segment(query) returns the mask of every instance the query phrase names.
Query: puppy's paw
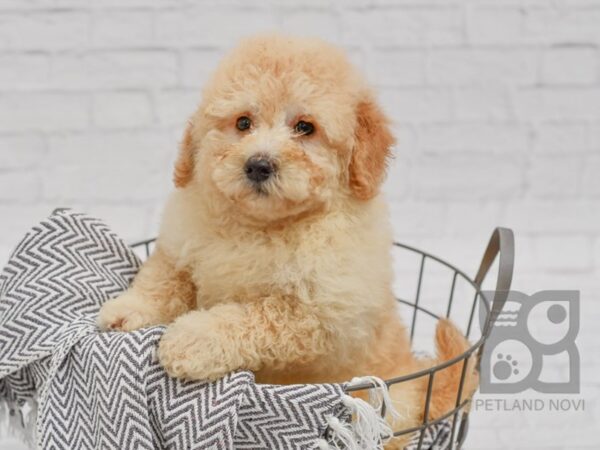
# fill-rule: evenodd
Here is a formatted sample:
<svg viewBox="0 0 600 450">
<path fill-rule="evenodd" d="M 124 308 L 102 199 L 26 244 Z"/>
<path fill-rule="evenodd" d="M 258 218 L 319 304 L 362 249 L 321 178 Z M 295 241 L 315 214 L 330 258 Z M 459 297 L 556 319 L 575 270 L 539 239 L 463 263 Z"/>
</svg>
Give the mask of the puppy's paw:
<svg viewBox="0 0 600 450">
<path fill-rule="evenodd" d="M 208 380 L 213 381 L 222 377 L 228 373 L 243 366 L 242 358 L 228 339 L 227 335 L 220 330 L 216 323 L 211 323 L 210 313 L 205 311 L 194 311 L 179 318 L 167 329 L 160 341 L 158 351 L 159 361 L 170 376 L 190 380 Z"/>
<path fill-rule="evenodd" d="M 133 291 L 129 290 L 115 298 L 108 301 L 101 307 L 97 320 L 97 325 L 101 330 L 130 331 L 152 325 L 156 323 L 156 319 L 151 306 L 140 297 Z"/>
</svg>

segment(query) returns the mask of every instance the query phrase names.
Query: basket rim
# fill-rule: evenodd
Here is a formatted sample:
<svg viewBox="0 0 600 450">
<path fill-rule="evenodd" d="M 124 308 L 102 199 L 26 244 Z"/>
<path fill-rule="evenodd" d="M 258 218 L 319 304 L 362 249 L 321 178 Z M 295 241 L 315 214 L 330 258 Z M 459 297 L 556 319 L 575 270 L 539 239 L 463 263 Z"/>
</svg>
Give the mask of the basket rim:
<svg viewBox="0 0 600 450">
<path fill-rule="evenodd" d="M 443 259 L 433 254 L 394 240 L 391 246 L 405 249 L 435 261 L 450 269 L 473 287 L 475 291 L 475 301 L 478 297 L 481 299 L 487 315 L 486 322 L 491 321 L 491 303 L 474 279 L 470 278 L 464 271 Z M 484 344 L 486 337 L 483 332 L 481 337 L 465 351 L 459 355 L 442 363 L 433 366 L 410 374 L 383 380 L 389 389 L 391 385 L 416 379 L 444 369 L 463 360 L 467 359 Z M 440 316 L 415 302 L 395 297 L 396 301 L 412 307 L 438 320 L 442 320 Z M 150 251 L 149 246 L 155 242 L 158 238 L 150 238 L 130 243 L 130 247 L 135 248 L 144 247 L 148 256 Z M 368 383 L 363 383 L 344 388 L 347 392 L 351 392 L 373 388 L 375 385 Z"/>
</svg>

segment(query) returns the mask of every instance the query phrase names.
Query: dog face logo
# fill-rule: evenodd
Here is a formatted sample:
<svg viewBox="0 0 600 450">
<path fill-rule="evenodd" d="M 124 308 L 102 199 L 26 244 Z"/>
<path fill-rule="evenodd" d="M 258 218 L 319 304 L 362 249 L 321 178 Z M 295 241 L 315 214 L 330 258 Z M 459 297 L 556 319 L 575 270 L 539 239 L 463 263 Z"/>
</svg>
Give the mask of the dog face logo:
<svg viewBox="0 0 600 450">
<path fill-rule="evenodd" d="M 258 223 L 275 222 L 329 209 L 333 205 L 342 204 L 348 195 L 367 200 L 374 196 L 382 180 L 393 139 L 388 128 L 388 122 L 374 102 L 368 89 L 341 51 L 320 43 L 316 46 L 283 38 L 264 41 L 258 38 L 247 42 L 226 58 L 205 90 L 202 104 L 192 119 L 184 137 L 175 175 L 176 186 L 182 187 L 195 183 L 220 195 L 224 203 L 233 206 L 240 215 Z"/>
<path fill-rule="evenodd" d="M 530 388 L 541 393 L 578 393 L 580 384 L 579 363 L 579 352 L 574 342 L 579 330 L 579 291 L 542 291 L 531 296 L 515 291 L 510 291 L 502 312 L 498 316 L 486 342 L 481 361 L 481 393 L 518 393 Z M 487 315 L 487 309 L 480 306 L 480 326 L 483 331 Z M 569 374 L 557 374 L 552 372 L 552 368 L 558 366 L 568 367 Z M 493 298 L 494 292 L 482 292 L 489 299 Z"/>
</svg>

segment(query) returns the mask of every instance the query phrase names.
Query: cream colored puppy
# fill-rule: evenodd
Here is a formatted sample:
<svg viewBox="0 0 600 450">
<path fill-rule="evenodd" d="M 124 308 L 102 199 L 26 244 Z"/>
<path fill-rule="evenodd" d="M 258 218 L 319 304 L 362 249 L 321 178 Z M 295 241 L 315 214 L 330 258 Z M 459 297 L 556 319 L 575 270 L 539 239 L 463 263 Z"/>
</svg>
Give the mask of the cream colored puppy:
<svg viewBox="0 0 600 450">
<path fill-rule="evenodd" d="M 175 170 L 175 189 L 166 206 L 156 248 L 126 293 L 105 303 L 97 321 L 102 329 L 131 330 L 156 324 L 170 324 L 159 345 L 159 359 L 170 375 L 190 379 L 216 379 L 235 369 L 253 370 L 259 382 L 280 383 L 338 382 L 367 374 L 388 377 L 409 373 L 432 363 L 414 358 L 392 294 L 391 231 L 384 199 L 378 194 L 393 141 L 387 121 L 364 82 L 340 51 L 319 41 L 274 36 L 249 39 L 225 59 L 204 91 L 203 101 L 186 129 Z M 404 414 L 403 426 L 416 423 L 421 414 L 425 379 L 392 392 Z M 437 376 L 432 415 L 438 415 L 453 405 L 457 374 L 447 370 L 447 376 Z M 443 321 L 438 331 L 438 351 L 442 360 L 459 354 L 468 344 L 450 324 Z"/>
</svg>

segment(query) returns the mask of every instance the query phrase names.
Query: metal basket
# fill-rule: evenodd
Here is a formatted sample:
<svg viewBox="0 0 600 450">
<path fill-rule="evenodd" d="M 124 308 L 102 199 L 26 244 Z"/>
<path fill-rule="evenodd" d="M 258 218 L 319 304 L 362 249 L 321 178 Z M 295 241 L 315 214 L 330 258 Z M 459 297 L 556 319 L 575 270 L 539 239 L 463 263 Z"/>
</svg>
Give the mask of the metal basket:
<svg viewBox="0 0 600 450">
<path fill-rule="evenodd" d="M 428 386 L 423 408 L 423 420 L 420 426 L 394 431 L 394 437 L 414 433 L 420 433 L 416 449 L 421 450 L 425 432 L 429 428 L 446 419 L 451 419 L 450 450 L 461 448 L 466 438 L 468 427 L 468 407 L 471 400 L 470 396 L 463 396 L 463 388 L 468 360 L 472 355 L 476 356 L 478 369 L 486 340 L 498 315 L 504 306 L 511 285 L 514 262 L 514 238 L 511 229 L 496 228 L 491 236 L 475 278 L 472 279 L 462 271 L 451 264 L 431 254 L 407 245 L 399 243 L 393 245 L 402 252 L 409 252 L 418 257 L 418 276 L 414 298 L 396 298 L 399 303 L 409 308 L 410 336 L 412 341 L 421 315 L 437 321 L 443 317 L 450 318 L 456 323 L 455 312 L 452 308 L 456 300 L 456 287 L 459 280 L 467 283 L 474 290 L 473 298 L 469 302 L 467 315 L 466 336 L 469 337 L 473 328 L 477 307 L 484 309 L 479 312 L 481 328 L 480 337 L 462 354 L 446 362 L 412 374 L 385 380 L 388 389 L 395 384 L 408 382 L 423 377 L 428 377 Z M 428 420 L 433 384 L 436 373 L 453 365 L 461 365 L 461 377 L 456 395 L 455 408 L 434 420 Z M 451 285 L 443 314 L 437 313 L 421 304 L 421 297 L 425 266 L 433 263 L 449 271 L 451 275 Z M 482 291 L 482 285 L 496 259 L 498 263 L 498 272 L 495 288 L 486 291 Z M 148 257 L 154 243 L 153 239 L 132 243 L 132 247 L 140 252 L 142 257 Z M 373 385 L 367 383 L 346 388 L 348 392 L 352 392 L 371 389 Z M 385 416 L 385 405 L 382 405 L 380 413 Z"/>
</svg>

